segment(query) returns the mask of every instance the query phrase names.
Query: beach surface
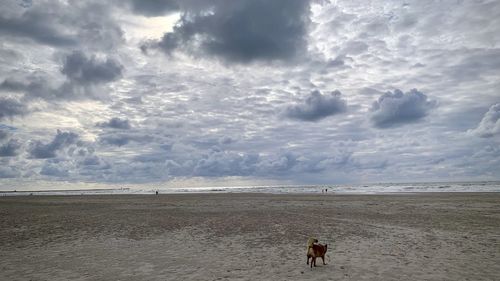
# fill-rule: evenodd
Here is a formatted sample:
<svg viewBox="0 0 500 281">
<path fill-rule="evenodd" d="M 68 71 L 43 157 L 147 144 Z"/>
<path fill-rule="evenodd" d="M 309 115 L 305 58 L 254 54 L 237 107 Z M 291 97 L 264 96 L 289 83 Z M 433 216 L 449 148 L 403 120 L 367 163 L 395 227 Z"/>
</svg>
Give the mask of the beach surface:
<svg viewBox="0 0 500 281">
<path fill-rule="evenodd" d="M 0 197 L 0 280 L 306 280 L 500 280 L 500 193 L 439 193 L 367 195 L 245 194 L 226 194 L 127 195 L 77 196 L 24 196 Z M 316 268 L 311 269 L 306 264 L 306 240 L 311 236 L 329 245 L 325 265 L 318 259 Z"/>
</svg>

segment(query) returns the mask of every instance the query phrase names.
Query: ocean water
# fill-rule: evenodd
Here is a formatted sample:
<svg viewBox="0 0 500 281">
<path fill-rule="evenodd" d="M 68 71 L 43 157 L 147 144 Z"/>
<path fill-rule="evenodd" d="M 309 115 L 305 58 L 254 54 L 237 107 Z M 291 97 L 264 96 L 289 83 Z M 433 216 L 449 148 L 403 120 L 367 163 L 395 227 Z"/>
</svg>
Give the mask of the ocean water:
<svg viewBox="0 0 500 281">
<path fill-rule="evenodd" d="M 320 194 L 325 192 L 328 194 L 372 194 L 395 193 L 443 192 L 500 192 L 500 181 L 485 181 L 483 182 L 450 182 L 428 183 L 385 183 L 350 185 L 305 185 L 283 186 L 262 186 L 208 187 L 189 187 L 167 188 L 151 185 L 145 185 L 141 187 L 133 187 L 106 189 L 108 188 L 100 189 L 56 190 L 30 191 L 26 190 L 20 191 L 16 191 L 10 190 L 0 191 L 0 196 L 61 195 L 95 195 L 118 194 L 153 194 L 157 191 L 161 194 L 200 193 L 259 193 L 280 194 L 299 193 Z"/>
</svg>

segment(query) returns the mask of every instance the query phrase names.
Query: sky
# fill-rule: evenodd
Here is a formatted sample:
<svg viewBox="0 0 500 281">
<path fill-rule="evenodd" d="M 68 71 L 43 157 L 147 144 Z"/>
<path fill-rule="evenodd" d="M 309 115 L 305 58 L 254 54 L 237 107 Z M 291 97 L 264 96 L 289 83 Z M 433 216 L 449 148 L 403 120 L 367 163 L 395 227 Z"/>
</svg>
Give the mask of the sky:
<svg viewBox="0 0 500 281">
<path fill-rule="evenodd" d="M 34 188 L 53 184 L 98 185 L 142 184 L 181 185 L 343 184 L 347 183 L 500 180 L 500 1 L 416 1 L 188 0 L 67 1 L 7 0 L 0 3 L 0 188 L 28 185 Z"/>
</svg>

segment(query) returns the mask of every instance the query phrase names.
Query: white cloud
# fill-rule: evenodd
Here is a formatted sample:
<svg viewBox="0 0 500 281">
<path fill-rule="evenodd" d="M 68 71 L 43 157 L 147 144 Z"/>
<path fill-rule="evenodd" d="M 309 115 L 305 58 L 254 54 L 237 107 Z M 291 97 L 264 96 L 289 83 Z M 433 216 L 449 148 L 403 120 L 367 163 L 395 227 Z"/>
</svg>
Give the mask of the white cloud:
<svg viewBox="0 0 500 281">
<path fill-rule="evenodd" d="M 500 135 L 500 103 L 492 105 L 489 109 L 485 114 L 481 121 L 475 129 L 468 131 L 471 133 L 483 138 L 488 138 Z"/>
</svg>

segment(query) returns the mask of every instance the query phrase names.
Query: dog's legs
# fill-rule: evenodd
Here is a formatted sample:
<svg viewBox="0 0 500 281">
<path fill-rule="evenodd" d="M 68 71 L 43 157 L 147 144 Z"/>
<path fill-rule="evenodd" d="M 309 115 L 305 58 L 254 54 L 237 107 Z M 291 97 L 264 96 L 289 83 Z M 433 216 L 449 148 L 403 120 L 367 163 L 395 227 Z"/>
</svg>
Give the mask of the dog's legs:
<svg viewBox="0 0 500 281">
<path fill-rule="evenodd" d="M 307 259 L 306 264 L 309 265 L 309 263 L 310 255 L 307 255 Z"/>
<path fill-rule="evenodd" d="M 313 266 L 316 267 L 316 257 L 312 257 L 311 264 L 311 269 Z"/>
<path fill-rule="evenodd" d="M 321 256 L 323 263 L 323 265 L 326 265 L 324 256 Z"/>
</svg>

